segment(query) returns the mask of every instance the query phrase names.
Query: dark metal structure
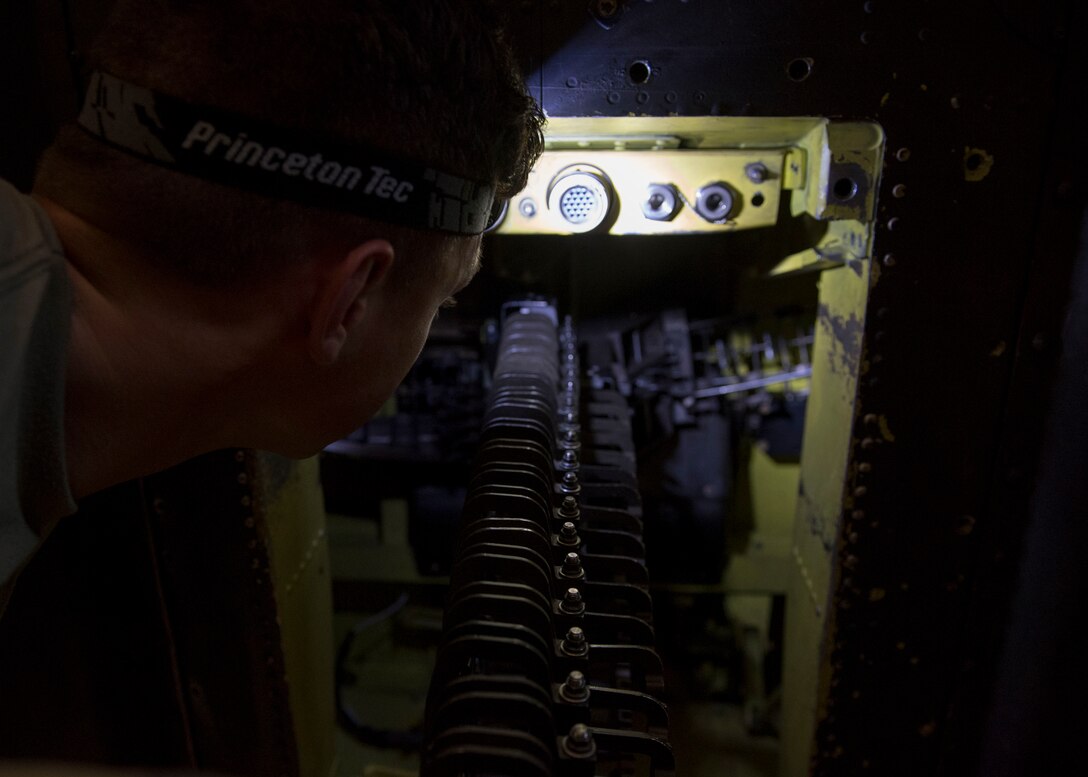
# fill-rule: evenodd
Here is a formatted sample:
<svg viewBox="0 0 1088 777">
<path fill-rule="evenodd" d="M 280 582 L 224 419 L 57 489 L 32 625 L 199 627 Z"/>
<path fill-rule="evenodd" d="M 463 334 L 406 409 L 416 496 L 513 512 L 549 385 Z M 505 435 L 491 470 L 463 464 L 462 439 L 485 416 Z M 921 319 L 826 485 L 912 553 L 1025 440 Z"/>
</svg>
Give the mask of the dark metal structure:
<svg viewBox="0 0 1088 777">
<path fill-rule="evenodd" d="M 617 772 L 641 756 L 653 775 L 673 774 L 674 760 L 667 739 L 668 713 L 655 694 L 663 686 L 663 668 L 655 647 L 628 405 L 618 393 L 583 386 L 577 338 L 569 318 L 560 329 L 555 307 L 547 303 L 526 301 L 506 305 L 489 404 L 454 556 L 444 628 L 428 700 L 422 774 L 432 776 L 471 773 L 592 775 Z"/>
</svg>

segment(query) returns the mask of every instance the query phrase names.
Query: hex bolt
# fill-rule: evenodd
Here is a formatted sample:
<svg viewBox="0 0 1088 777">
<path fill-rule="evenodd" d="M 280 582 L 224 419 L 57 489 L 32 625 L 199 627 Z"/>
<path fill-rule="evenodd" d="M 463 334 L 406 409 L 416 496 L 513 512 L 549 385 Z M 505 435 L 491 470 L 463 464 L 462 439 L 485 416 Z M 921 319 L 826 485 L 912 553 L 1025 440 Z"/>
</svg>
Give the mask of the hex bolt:
<svg viewBox="0 0 1088 777">
<path fill-rule="evenodd" d="M 577 703 L 584 702 L 589 698 L 590 693 L 585 675 L 577 669 L 570 672 L 560 689 L 560 694 L 565 700 Z"/>
<path fill-rule="evenodd" d="M 558 540 L 561 544 L 575 546 L 580 545 L 580 539 L 574 522 L 566 521 L 562 525 L 558 534 Z"/>
<path fill-rule="evenodd" d="M 584 570 L 579 555 L 574 552 L 568 552 L 565 557 L 560 572 L 563 577 L 573 579 L 579 579 L 584 577 Z"/>
<path fill-rule="evenodd" d="M 581 492 L 581 488 L 577 473 L 571 470 L 564 473 L 560 486 L 561 493 L 569 495 L 575 495 Z"/>
<path fill-rule="evenodd" d="M 759 184 L 763 183 L 767 180 L 769 173 L 768 168 L 761 162 L 749 163 L 745 168 L 745 172 L 748 179 L 754 183 Z"/>
<path fill-rule="evenodd" d="M 570 730 L 568 734 L 563 740 L 563 751 L 572 758 L 585 759 L 592 758 L 596 752 L 596 747 L 591 730 L 585 724 L 577 723 Z"/>
<path fill-rule="evenodd" d="M 588 651 L 588 644 L 583 630 L 580 627 L 574 626 L 569 628 L 565 637 L 561 644 L 561 648 L 564 653 L 573 656 L 580 656 L 585 655 Z"/>
<path fill-rule="evenodd" d="M 560 604 L 560 608 L 564 613 L 573 615 L 582 614 L 585 610 L 585 603 L 579 589 L 574 587 L 567 589 Z"/>
<path fill-rule="evenodd" d="M 565 519 L 576 520 L 580 518 L 580 510 L 575 496 L 565 496 L 558 511 L 559 516 Z"/>
</svg>

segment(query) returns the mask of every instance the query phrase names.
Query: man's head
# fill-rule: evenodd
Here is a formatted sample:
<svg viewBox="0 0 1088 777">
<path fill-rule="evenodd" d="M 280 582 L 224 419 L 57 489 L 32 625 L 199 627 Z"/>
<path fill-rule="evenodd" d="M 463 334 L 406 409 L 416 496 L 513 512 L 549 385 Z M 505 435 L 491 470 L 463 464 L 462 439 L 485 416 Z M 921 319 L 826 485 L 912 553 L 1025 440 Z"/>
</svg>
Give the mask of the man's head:
<svg viewBox="0 0 1088 777">
<path fill-rule="evenodd" d="M 187 102 L 224 110 L 306 136 L 325 138 L 343 144 L 361 143 L 471 180 L 495 184 L 505 197 L 520 189 L 541 148 L 541 116 L 526 91 L 489 3 L 472 0 L 241 0 L 168 1 L 120 0 L 90 56 L 93 66 L 120 79 Z M 63 130 L 41 164 L 34 191 L 122 241 L 166 278 L 208 293 L 249 294 L 265 289 L 291 307 L 282 287 L 298 289 L 298 310 L 284 312 L 293 327 L 305 329 L 305 353 L 325 380 L 342 373 L 364 382 L 364 416 L 379 393 L 392 389 L 417 354 L 436 305 L 470 277 L 478 256 L 479 238 L 423 231 L 253 193 L 161 167 L 112 148 L 73 126 Z M 350 370 L 342 363 L 349 355 L 356 361 Z"/>
</svg>

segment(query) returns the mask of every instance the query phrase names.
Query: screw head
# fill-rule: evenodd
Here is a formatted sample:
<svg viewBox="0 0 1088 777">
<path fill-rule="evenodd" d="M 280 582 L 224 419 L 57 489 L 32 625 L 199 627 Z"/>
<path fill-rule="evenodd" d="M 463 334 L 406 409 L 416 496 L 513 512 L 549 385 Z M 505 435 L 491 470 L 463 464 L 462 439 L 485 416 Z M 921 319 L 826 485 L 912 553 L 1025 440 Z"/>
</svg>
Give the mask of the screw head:
<svg viewBox="0 0 1088 777">
<path fill-rule="evenodd" d="M 567 521 L 562 524 L 558 535 L 558 539 L 561 544 L 575 546 L 581 542 L 574 522 Z"/>
</svg>

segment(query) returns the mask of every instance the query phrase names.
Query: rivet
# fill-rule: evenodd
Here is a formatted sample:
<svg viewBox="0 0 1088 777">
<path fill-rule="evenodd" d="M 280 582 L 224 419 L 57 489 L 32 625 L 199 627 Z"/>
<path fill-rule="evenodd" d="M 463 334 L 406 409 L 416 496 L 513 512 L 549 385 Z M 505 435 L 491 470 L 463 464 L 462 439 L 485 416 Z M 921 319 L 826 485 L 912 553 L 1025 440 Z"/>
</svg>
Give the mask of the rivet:
<svg viewBox="0 0 1088 777">
<path fill-rule="evenodd" d="M 906 186 L 903 184 L 896 184 L 892 189 L 892 193 L 894 197 L 899 198 L 905 197 L 907 192 Z"/>
<path fill-rule="evenodd" d="M 858 464 L 859 472 L 866 473 L 871 472 L 872 468 L 872 464 L 868 462 L 862 462 Z"/>
<path fill-rule="evenodd" d="M 886 223 L 886 228 L 890 231 L 897 229 L 900 225 L 901 221 L 899 217 L 891 217 Z"/>
<path fill-rule="evenodd" d="M 885 267 L 890 267 L 896 265 L 896 258 L 893 254 L 889 253 L 883 257 L 882 261 Z"/>
<path fill-rule="evenodd" d="M 851 518 L 855 521 L 859 521 L 865 518 L 865 514 L 863 510 L 854 510 L 851 514 Z"/>
<path fill-rule="evenodd" d="M 909 160 L 911 153 L 910 149 L 906 147 L 901 147 L 896 151 L 895 156 L 897 160 L 901 162 L 905 162 Z"/>
</svg>

